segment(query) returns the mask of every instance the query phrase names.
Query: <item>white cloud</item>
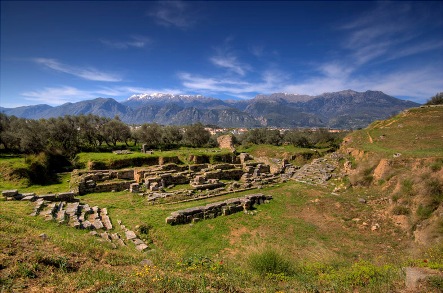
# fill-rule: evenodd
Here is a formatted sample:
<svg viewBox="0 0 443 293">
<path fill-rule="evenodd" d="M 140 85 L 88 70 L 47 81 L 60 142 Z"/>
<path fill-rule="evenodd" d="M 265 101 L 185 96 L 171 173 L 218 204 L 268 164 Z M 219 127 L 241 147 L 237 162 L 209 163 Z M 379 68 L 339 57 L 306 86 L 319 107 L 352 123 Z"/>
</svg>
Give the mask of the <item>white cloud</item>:
<svg viewBox="0 0 443 293">
<path fill-rule="evenodd" d="M 94 98 L 96 97 L 90 92 L 78 89 L 73 87 L 67 86 L 61 87 L 49 87 L 42 89 L 44 90 L 28 91 L 21 94 L 26 100 L 53 105 L 60 105 L 69 102 L 76 102 L 87 99 Z"/>
<path fill-rule="evenodd" d="M 118 82 L 123 80 L 119 75 L 111 73 L 103 72 L 91 67 L 86 68 L 82 68 L 65 64 L 62 63 L 54 59 L 44 58 L 34 58 L 33 61 L 37 63 L 53 70 L 76 76 L 84 79 L 93 81 L 114 82 Z"/>
<path fill-rule="evenodd" d="M 269 93 L 280 92 L 285 88 L 284 84 L 287 80 L 287 75 L 283 72 L 275 70 L 268 70 L 263 72 L 259 80 L 255 82 L 238 79 L 209 77 L 200 76 L 189 73 L 179 73 L 178 76 L 186 90 L 198 91 L 207 94 L 223 94 L 233 96 L 240 98 L 251 98 L 259 93 Z"/>
<path fill-rule="evenodd" d="M 78 102 L 87 99 L 92 99 L 100 97 L 112 97 L 122 101 L 134 94 L 149 93 L 154 93 L 158 92 L 165 93 L 179 94 L 183 93 L 179 90 L 171 88 L 158 88 L 132 87 L 126 86 L 106 87 L 102 87 L 95 89 L 84 90 L 69 86 L 61 86 L 59 87 L 47 87 L 40 90 L 28 91 L 21 93 L 21 96 L 25 97 L 25 100 L 52 105 L 60 105 L 69 102 Z"/>
<path fill-rule="evenodd" d="M 168 27 L 174 26 L 182 29 L 186 29 L 192 26 L 195 22 L 195 18 L 192 16 L 187 3 L 183 1 L 162 1 L 157 3 L 157 4 L 148 14 L 153 17 L 157 24 Z"/>
<path fill-rule="evenodd" d="M 137 36 L 132 36 L 130 40 L 124 41 L 113 41 L 105 39 L 101 39 L 100 42 L 107 46 L 111 48 L 118 49 L 139 48 L 144 48 L 152 42 L 149 37 Z"/>
<path fill-rule="evenodd" d="M 116 87 L 103 87 L 94 91 L 95 94 L 100 95 L 106 96 L 117 97 L 127 98 L 131 95 L 135 94 L 148 93 L 165 93 L 178 94 L 182 94 L 182 91 L 177 89 L 171 88 L 155 88 L 137 87 L 121 86 Z"/>
<path fill-rule="evenodd" d="M 239 75 L 243 76 L 245 75 L 247 70 L 249 70 L 250 67 L 248 65 L 240 63 L 235 56 L 223 56 L 219 55 L 211 58 L 210 59 L 211 62 L 217 66 L 228 69 L 228 70 L 233 72 Z"/>
</svg>

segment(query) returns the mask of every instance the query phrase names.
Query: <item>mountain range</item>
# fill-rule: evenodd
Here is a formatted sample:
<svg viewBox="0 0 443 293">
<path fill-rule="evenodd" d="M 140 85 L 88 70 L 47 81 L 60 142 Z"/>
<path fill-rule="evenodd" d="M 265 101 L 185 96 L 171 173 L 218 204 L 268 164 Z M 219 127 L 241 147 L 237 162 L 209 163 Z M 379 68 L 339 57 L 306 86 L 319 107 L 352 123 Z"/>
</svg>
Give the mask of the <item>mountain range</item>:
<svg viewBox="0 0 443 293">
<path fill-rule="evenodd" d="M 249 100 L 223 100 L 197 95 L 186 95 L 164 94 L 157 93 L 133 95 L 122 103 L 110 98 L 99 98 L 73 103 L 68 103 L 54 107 L 47 105 L 38 105 L 13 108 L 0 108 L 0 112 L 24 118 L 33 119 L 56 117 L 68 115 L 92 114 L 111 118 L 118 115 L 122 121 L 132 124 L 155 123 L 166 125 L 185 125 L 197 123 L 216 125 L 223 127 L 258 127 L 262 126 L 287 127 L 307 127 L 356 128 L 365 127 L 373 121 L 389 117 L 405 109 L 420 105 L 410 101 L 401 100 L 378 91 L 357 92 L 352 90 L 347 90 L 313 96 L 282 93 L 276 93 L 268 95 L 258 95 L 254 98 Z"/>
</svg>

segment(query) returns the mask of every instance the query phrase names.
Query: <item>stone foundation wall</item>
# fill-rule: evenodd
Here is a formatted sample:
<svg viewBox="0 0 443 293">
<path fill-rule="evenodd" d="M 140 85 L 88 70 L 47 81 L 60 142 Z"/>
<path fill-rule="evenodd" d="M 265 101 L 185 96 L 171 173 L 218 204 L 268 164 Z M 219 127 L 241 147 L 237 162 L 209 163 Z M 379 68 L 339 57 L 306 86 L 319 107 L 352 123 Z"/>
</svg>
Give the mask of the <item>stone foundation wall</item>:
<svg viewBox="0 0 443 293">
<path fill-rule="evenodd" d="M 255 205 L 269 202 L 273 197 L 262 194 L 253 194 L 244 197 L 231 199 L 202 206 L 181 210 L 171 213 L 171 215 L 165 219 L 166 223 L 172 225 L 185 224 L 199 221 L 205 219 L 211 219 L 220 216 L 224 216 L 238 212 L 251 210 Z"/>
</svg>

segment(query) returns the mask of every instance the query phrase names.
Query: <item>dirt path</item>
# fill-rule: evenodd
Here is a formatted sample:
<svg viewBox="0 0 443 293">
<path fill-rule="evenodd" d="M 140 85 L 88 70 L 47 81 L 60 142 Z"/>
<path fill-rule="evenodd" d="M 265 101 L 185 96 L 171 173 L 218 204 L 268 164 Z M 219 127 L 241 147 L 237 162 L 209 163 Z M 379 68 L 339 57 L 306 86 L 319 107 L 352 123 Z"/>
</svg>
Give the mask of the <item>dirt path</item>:
<svg viewBox="0 0 443 293">
<path fill-rule="evenodd" d="M 372 145 L 373 141 L 373 140 L 371 136 L 368 131 L 366 131 L 368 135 L 369 139 L 369 141 Z"/>
</svg>

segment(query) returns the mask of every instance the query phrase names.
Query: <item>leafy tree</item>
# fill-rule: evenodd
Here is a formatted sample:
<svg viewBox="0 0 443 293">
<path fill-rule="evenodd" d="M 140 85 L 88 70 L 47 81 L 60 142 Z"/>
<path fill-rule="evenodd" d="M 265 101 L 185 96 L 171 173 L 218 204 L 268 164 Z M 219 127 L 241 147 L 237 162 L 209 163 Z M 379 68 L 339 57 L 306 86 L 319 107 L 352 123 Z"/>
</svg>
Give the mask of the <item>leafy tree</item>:
<svg viewBox="0 0 443 293">
<path fill-rule="evenodd" d="M 185 127 L 185 131 L 183 137 L 184 143 L 190 146 L 195 147 L 201 147 L 208 143 L 211 136 L 212 135 L 208 132 L 210 131 L 205 130 L 202 124 L 198 123 Z"/>
<path fill-rule="evenodd" d="M 265 144 L 280 145 L 282 137 L 281 138 L 280 131 L 278 130 L 272 130 L 264 128 L 257 128 L 251 130 L 246 134 L 244 140 L 243 138 L 243 142 L 247 143 L 260 144 Z"/>
<path fill-rule="evenodd" d="M 77 121 L 79 133 L 79 139 L 82 146 L 91 147 L 98 147 L 98 140 L 99 130 L 98 132 L 100 117 L 90 114 L 88 115 L 81 115 L 77 117 Z"/>
<path fill-rule="evenodd" d="M 183 138 L 183 134 L 179 126 L 167 126 L 163 128 L 163 134 L 162 139 L 164 144 L 169 146 L 174 145 L 179 145 Z"/>
<path fill-rule="evenodd" d="M 21 119 L 17 122 L 19 123 L 19 127 L 17 127 L 17 134 L 20 138 L 20 152 L 28 154 L 37 154 L 46 150 L 47 146 L 47 142 L 49 133 L 45 128 L 42 121 L 30 120 Z"/>
<path fill-rule="evenodd" d="M 113 144 L 113 146 L 116 146 L 118 141 L 125 142 L 127 146 L 128 145 L 128 141 L 131 137 L 131 132 L 129 126 L 119 120 L 115 119 L 106 122 L 103 126 L 103 134 L 105 141 L 108 145 Z"/>
<path fill-rule="evenodd" d="M 3 145 L 5 150 L 11 151 L 16 150 L 18 151 L 20 147 L 20 138 L 14 130 L 18 125 L 19 118 L 13 116 L 9 117 L 2 113 L 0 113 L 0 145 Z"/>
<path fill-rule="evenodd" d="M 158 148 L 163 144 L 162 135 L 162 127 L 157 124 L 148 124 L 146 123 L 142 125 L 135 131 L 134 135 L 136 138 L 136 140 L 148 145 L 149 148 Z"/>
<path fill-rule="evenodd" d="M 289 130 L 291 131 L 286 131 L 284 134 L 284 140 L 289 143 L 293 144 L 293 145 L 298 147 L 307 148 L 311 146 L 308 137 L 308 135 L 302 131 L 298 130 Z"/>
<path fill-rule="evenodd" d="M 73 157 L 79 150 L 79 133 L 77 121 L 75 117 L 69 115 L 64 117 L 52 118 L 43 121 L 49 133 L 48 145 L 49 149 L 53 149 L 53 151 L 59 151 L 69 157 Z"/>
</svg>

